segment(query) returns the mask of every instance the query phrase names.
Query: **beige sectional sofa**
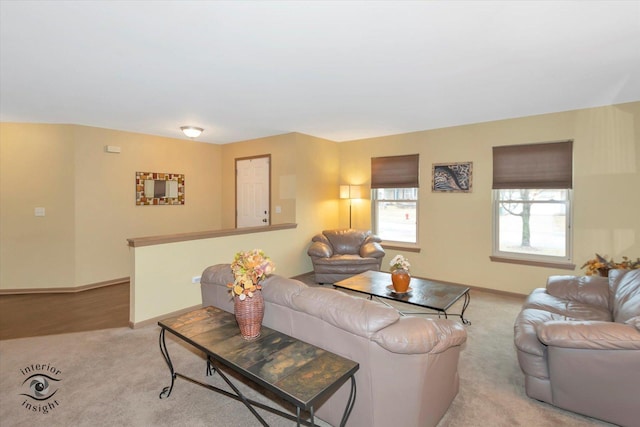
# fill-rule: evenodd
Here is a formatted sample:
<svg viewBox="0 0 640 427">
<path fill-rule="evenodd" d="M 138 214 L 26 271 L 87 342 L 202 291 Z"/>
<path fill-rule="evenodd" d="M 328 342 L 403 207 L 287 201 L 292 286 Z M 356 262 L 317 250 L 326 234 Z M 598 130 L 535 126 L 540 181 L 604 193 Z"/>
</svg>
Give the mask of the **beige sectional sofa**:
<svg viewBox="0 0 640 427">
<path fill-rule="evenodd" d="M 348 421 L 349 426 L 371 427 L 410 426 L 420 427 L 435 426 L 445 413 L 458 392 L 459 380 L 457 367 L 461 348 L 467 337 L 464 327 L 454 320 L 401 317 L 396 310 L 374 301 L 348 295 L 333 289 L 308 286 L 299 281 L 274 275 L 264 280 L 263 293 L 265 304 L 264 325 L 358 362 L 361 367 L 356 374 L 357 394 L 354 408 Z M 233 304 L 226 284 L 234 280 L 228 263 L 209 267 L 202 273 L 201 284 L 203 306 L 215 306 L 233 313 Z M 316 410 L 317 416 L 333 425 L 339 425 L 349 393 L 350 385 L 346 384 Z"/>
<path fill-rule="evenodd" d="M 528 298 L 515 322 L 514 337 L 520 366 L 525 376 L 526 392 L 528 396 L 562 408 L 624 426 L 640 426 L 640 270 L 611 270 L 608 278 L 592 276 L 553 276 L 549 278 L 546 287 L 534 290 Z"/>
</svg>

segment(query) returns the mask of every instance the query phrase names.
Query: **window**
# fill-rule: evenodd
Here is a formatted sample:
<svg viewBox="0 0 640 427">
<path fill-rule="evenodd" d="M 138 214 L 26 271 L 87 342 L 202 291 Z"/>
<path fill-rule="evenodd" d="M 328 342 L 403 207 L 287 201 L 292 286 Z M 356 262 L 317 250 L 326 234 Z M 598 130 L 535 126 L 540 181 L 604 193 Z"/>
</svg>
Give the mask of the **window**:
<svg viewBox="0 0 640 427">
<path fill-rule="evenodd" d="M 373 231 L 384 241 L 417 244 L 418 210 L 419 164 L 419 154 L 402 156 L 371 158 L 372 217 Z"/>
<path fill-rule="evenodd" d="M 564 142 L 494 147 L 493 152 L 494 169 L 493 174 L 493 213 L 494 223 L 493 246 L 493 256 L 532 261 L 559 263 L 571 261 L 571 199 L 572 177 L 572 140 Z"/>
<path fill-rule="evenodd" d="M 373 203 L 374 231 L 382 240 L 387 241 L 410 243 L 417 243 L 417 212 L 418 188 L 386 188 L 373 190 L 372 199 Z"/>
</svg>

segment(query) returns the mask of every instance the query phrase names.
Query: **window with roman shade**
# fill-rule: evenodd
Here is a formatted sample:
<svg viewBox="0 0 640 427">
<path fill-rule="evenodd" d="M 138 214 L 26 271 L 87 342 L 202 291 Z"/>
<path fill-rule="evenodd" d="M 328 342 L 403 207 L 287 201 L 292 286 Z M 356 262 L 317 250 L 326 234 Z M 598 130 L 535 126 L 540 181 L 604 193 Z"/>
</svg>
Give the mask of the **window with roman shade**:
<svg viewBox="0 0 640 427">
<path fill-rule="evenodd" d="M 419 188 L 419 154 L 399 156 L 379 157 L 371 159 L 371 189 L 384 188 Z"/>
<path fill-rule="evenodd" d="M 371 158 L 372 219 L 374 233 L 381 237 L 384 242 L 397 242 L 407 244 L 417 244 L 419 170 L 419 154 Z"/>
<path fill-rule="evenodd" d="M 571 197 L 573 164 L 572 160 L 573 140 L 555 142 L 493 147 L 493 210 L 494 226 L 492 259 L 501 261 L 505 258 L 531 262 L 558 264 L 566 264 L 571 261 Z"/>
<path fill-rule="evenodd" d="M 563 142 L 544 143 L 493 147 L 493 189 L 515 189 L 524 188 L 537 189 L 560 188 L 572 188 L 572 157 L 573 141 L 561 141 Z"/>
</svg>

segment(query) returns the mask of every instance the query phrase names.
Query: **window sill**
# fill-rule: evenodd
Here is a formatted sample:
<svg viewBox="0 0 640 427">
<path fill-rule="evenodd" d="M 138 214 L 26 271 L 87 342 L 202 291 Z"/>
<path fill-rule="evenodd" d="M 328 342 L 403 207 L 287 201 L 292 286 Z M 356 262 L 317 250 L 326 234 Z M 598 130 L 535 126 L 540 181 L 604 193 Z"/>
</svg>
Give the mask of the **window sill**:
<svg viewBox="0 0 640 427">
<path fill-rule="evenodd" d="M 490 260 L 493 262 L 499 262 L 517 264 L 549 268 L 554 268 L 568 270 L 575 270 L 576 265 L 568 262 L 560 262 L 536 261 L 529 260 L 523 259 L 502 257 L 498 256 L 490 256 Z"/>
<path fill-rule="evenodd" d="M 410 252 L 420 253 L 421 252 L 421 248 L 417 246 L 411 245 L 404 245 L 400 243 L 388 243 L 382 242 L 381 245 L 384 249 L 395 250 Z"/>
</svg>

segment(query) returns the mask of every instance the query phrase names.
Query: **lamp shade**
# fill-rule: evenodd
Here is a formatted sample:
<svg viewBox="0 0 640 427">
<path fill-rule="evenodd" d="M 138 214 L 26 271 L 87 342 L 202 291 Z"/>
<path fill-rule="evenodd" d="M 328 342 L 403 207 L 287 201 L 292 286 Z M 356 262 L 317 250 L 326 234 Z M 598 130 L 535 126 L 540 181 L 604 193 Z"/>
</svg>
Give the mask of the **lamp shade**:
<svg viewBox="0 0 640 427">
<path fill-rule="evenodd" d="M 350 190 L 350 198 L 353 199 L 359 199 L 362 197 L 361 190 L 361 186 L 357 185 L 351 185 L 349 186 Z"/>
<path fill-rule="evenodd" d="M 190 138 L 194 138 L 198 137 L 202 133 L 204 129 L 202 128 L 191 126 L 182 126 L 180 128 L 185 135 Z"/>
<path fill-rule="evenodd" d="M 353 185 L 340 185 L 340 199 L 358 199 L 362 197 L 361 192 L 361 186 Z"/>
<path fill-rule="evenodd" d="M 350 194 L 349 189 L 350 186 L 348 185 L 340 185 L 340 199 L 348 199 L 350 198 L 349 195 Z"/>
</svg>

